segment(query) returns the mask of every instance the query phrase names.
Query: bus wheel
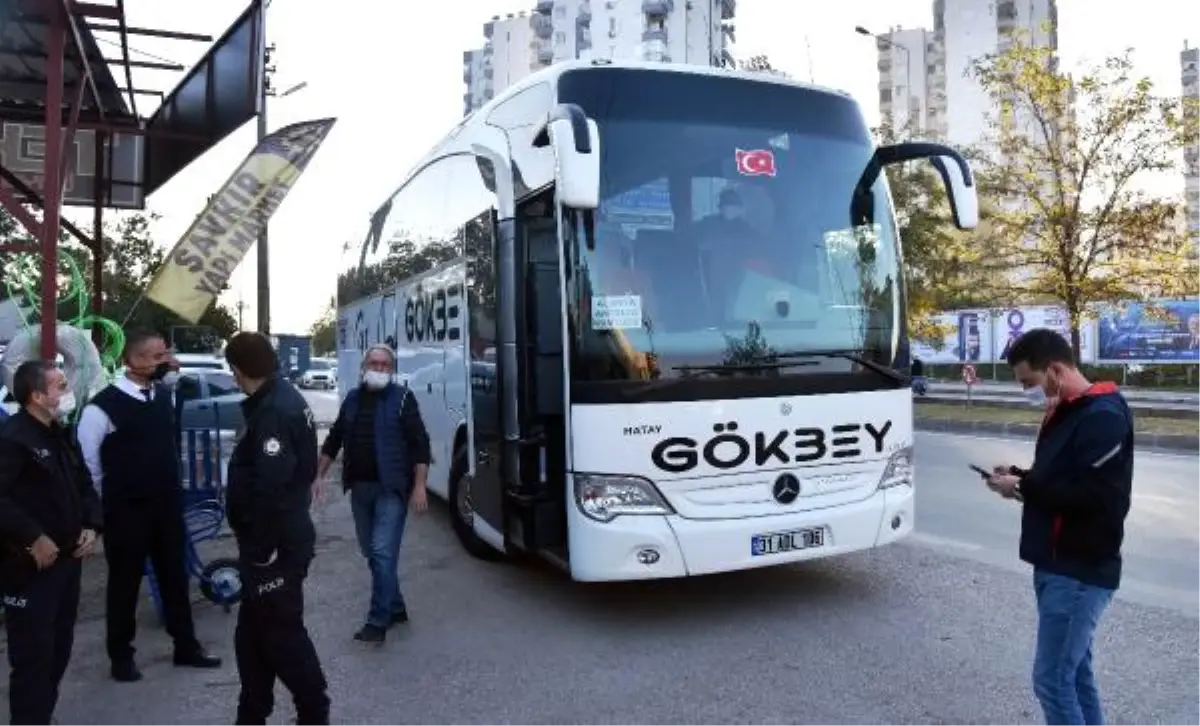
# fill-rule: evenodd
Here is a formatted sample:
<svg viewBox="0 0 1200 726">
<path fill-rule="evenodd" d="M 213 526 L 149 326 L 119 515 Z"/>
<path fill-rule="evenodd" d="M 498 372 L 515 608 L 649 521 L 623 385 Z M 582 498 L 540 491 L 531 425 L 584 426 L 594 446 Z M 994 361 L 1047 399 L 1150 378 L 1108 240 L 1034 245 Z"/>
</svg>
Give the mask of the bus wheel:
<svg viewBox="0 0 1200 726">
<path fill-rule="evenodd" d="M 479 559 L 493 561 L 501 558 L 502 553 L 480 538 L 473 531 L 473 511 L 471 507 L 470 491 L 471 479 L 468 473 L 467 458 L 468 454 L 465 446 L 459 446 L 455 452 L 450 474 L 449 497 L 451 522 L 455 533 L 465 550 L 471 555 Z"/>
</svg>

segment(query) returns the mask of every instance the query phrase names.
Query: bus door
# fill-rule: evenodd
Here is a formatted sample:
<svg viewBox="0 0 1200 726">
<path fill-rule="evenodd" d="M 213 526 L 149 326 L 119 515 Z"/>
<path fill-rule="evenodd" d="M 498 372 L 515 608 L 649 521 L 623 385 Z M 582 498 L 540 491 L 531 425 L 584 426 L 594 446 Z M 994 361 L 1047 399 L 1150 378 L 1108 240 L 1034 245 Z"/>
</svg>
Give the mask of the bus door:
<svg viewBox="0 0 1200 726">
<path fill-rule="evenodd" d="M 563 311 L 560 275 L 560 249 L 552 192 L 546 192 L 518 206 L 518 259 L 523 261 L 523 303 L 519 318 L 522 335 L 518 350 L 518 367 L 521 372 L 521 481 L 507 495 L 511 504 L 506 528 L 510 538 L 529 551 L 561 549 L 565 556 L 565 479 L 566 459 L 564 381 Z"/>
</svg>

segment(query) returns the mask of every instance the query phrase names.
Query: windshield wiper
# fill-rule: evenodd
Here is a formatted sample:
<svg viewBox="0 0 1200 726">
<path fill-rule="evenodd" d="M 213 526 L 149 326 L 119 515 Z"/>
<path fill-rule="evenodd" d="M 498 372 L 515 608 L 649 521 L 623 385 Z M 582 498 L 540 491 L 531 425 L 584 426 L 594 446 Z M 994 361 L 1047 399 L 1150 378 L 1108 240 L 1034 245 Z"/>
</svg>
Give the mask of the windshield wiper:
<svg viewBox="0 0 1200 726">
<path fill-rule="evenodd" d="M 847 359 L 873 371 L 893 381 L 908 385 L 909 377 L 893 369 L 869 359 L 855 352 L 839 350 L 827 350 L 825 351 L 797 351 L 777 353 L 776 357 L 782 359 L 811 357 L 840 358 Z"/>
<path fill-rule="evenodd" d="M 757 363 L 693 365 L 685 365 L 673 366 L 672 370 L 680 372 L 681 376 L 672 378 L 662 378 L 649 382 L 629 394 L 639 396 L 651 391 L 674 386 L 693 379 L 697 373 L 739 371 L 778 370 L 783 368 L 815 365 L 813 361 L 798 361 L 776 361 Z"/>
<path fill-rule="evenodd" d="M 683 365 L 673 366 L 674 370 L 685 372 L 695 371 L 708 372 L 738 371 L 745 370 L 769 370 L 810 365 L 815 364 L 811 361 L 780 361 L 776 360 L 751 363 L 719 364 L 691 365 Z"/>
</svg>

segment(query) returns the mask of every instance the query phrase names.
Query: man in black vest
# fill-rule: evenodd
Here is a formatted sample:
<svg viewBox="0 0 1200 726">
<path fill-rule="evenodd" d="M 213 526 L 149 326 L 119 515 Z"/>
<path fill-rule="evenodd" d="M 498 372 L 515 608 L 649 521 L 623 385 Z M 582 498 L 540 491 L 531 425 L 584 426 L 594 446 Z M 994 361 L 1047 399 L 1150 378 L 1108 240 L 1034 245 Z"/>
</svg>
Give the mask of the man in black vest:
<svg viewBox="0 0 1200 726">
<path fill-rule="evenodd" d="M 78 438 L 94 483 L 101 492 L 106 527 L 105 554 L 109 569 L 106 598 L 107 647 L 113 678 L 124 683 L 140 680 L 142 676 L 134 661 L 137 605 L 146 558 L 150 559 L 161 595 L 167 631 L 174 641 L 174 665 L 199 668 L 219 668 L 221 660 L 208 654 L 196 639 L 189 598 L 189 578 L 183 558 L 187 534 L 183 518 L 183 497 L 174 410 L 169 389 L 160 383 L 172 364 L 164 339 L 155 332 L 132 331 L 126 335 L 124 376 L 96 395 L 82 413 L 78 426 Z"/>
<path fill-rule="evenodd" d="M 274 683 L 279 679 L 292 693 L 298 724 L 329 724 L 330 701 L 323 669 L 304 623 L 303 583 L 314 555 L 315 531 L 310 512 L 310 488 L 317 471 L 317 437 L 312 412 L 304 398 L 278 372 L 277 357 L 269 339 L 262 334 L 246 332 L 235 335 L 226 346 L 225 357 L 247 398 L 242 403 L 246 427 L 231 456 L 228 473 L 228 518 L 237 540 L 246 596 L 240 605 L 235 634 L 235 652 L 241 684 L 236 724 L 264 724 L 274 709 Z"/>
<path fill-rule="evenodd" d="M 0 598 L 5 607 L 10 673 L 8 696 L 11 724 L 50 724 L 59 694 L 59 687 L 72 653 L 81 582 L 81 559 L 93 549 L 100 526 L 100 506 L 76 443 L 60 421 L 74 410 L 74 399 L 65 377 L 52 362 L 28 361 L 19 366 L 13 375 L 13 391 L 22 408 L 0 431 Z"/>
</svg>

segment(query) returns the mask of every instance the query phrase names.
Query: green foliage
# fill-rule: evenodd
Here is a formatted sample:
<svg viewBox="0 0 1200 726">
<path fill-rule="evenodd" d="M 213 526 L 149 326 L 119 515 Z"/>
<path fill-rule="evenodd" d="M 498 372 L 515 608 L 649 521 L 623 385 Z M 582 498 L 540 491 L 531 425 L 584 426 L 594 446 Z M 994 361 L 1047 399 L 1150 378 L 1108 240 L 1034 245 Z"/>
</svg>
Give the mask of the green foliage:
<svg viewBox="0 0 1200 726">
<path fill-rule="evenodd" d="M 1072 343 L 1078 356 L 1080 323 L 1088 310 L 1102 302 L 1197 294 L 1197 267 L 1194 248 L 1187 238 L 1182 201 L 1153 197 L 1139 187 L 1150 174 L 1173 171 L 1188 134 L 1184 107 L 1174 92 L 1159 97 L 1148 79 L 1136 75 L 1129 51 L 1073 77 L 1059 71 L 1053 52 L 1016 38 L 1006 51 L 978 60 L 972 71 L 997 108 L 987 141 L 991 157 L 980 168 L 981 192 L 997 203 L 995 213 L 977 235 L 987 253 L 978 260 L 980 292 L 1003 303 L 1050 303 L 1064 306 L 1072 323 Z"/>
<path fill-rule="evenodd" d="M 191 326 L 177 316 L 147 301 L 139 302 L 142 294 L 165 257 L 165 251 L 156 245 L 151 235 L 150 226 L 156 218 L 153 214 L 135 213 L 122 215 L 106 227 L 103 242 L 104 257 L 101 288 L 104 304 L 100 313 L 105 317 L 128 326 L 144 326 L 158 331 L 174 342 L 180 352 L 211 352 L 238 330 L 236 316 L 224 306 L 215 303 L 208 309 L 198 325 Z M 77 269 L 83 273 L 90 288 L 91 280 L 92 254 L 74 239 L 63 234 L 59 255 L 71 257 Z M 0 209 L 0 244 L 21 241 L 25 231 L 5 212 Z M 33 274 L 24 281 L 33 294 L 41 287 L 40 274 Z M 6 259 L 5 270 L 15 269 L 15 265 L 8 264 L 8 255 L 0 253 Z M 81 311 L 69 310 L 64 312 L 74 316 Z"/>
<path fill-rule="evenodd" d="M 336 301 L 331 298 L 327 307 L 313 324 L 310 330 L 312 355 L 329 355 L 337 350 L 337 336 Z"/>
<path fill-rule="evenodd" d="M 893 200 L 904 258 L 908 312 L 909 335 L 931 345 L 939 345 L 948 331 L 932 318 L 937 312 L 964 307 L 986 307 L 991 303 L 979 281 L 980 273 L 978 261 L 983 252 L 970 233 L 959 230 L 954 226 L 944 183 L 927 160 L 886 166 L 886 172 Z M 875 131 L 881 145 L 899 141 L 898 132 L 886 126 Z"/>
</svg>

